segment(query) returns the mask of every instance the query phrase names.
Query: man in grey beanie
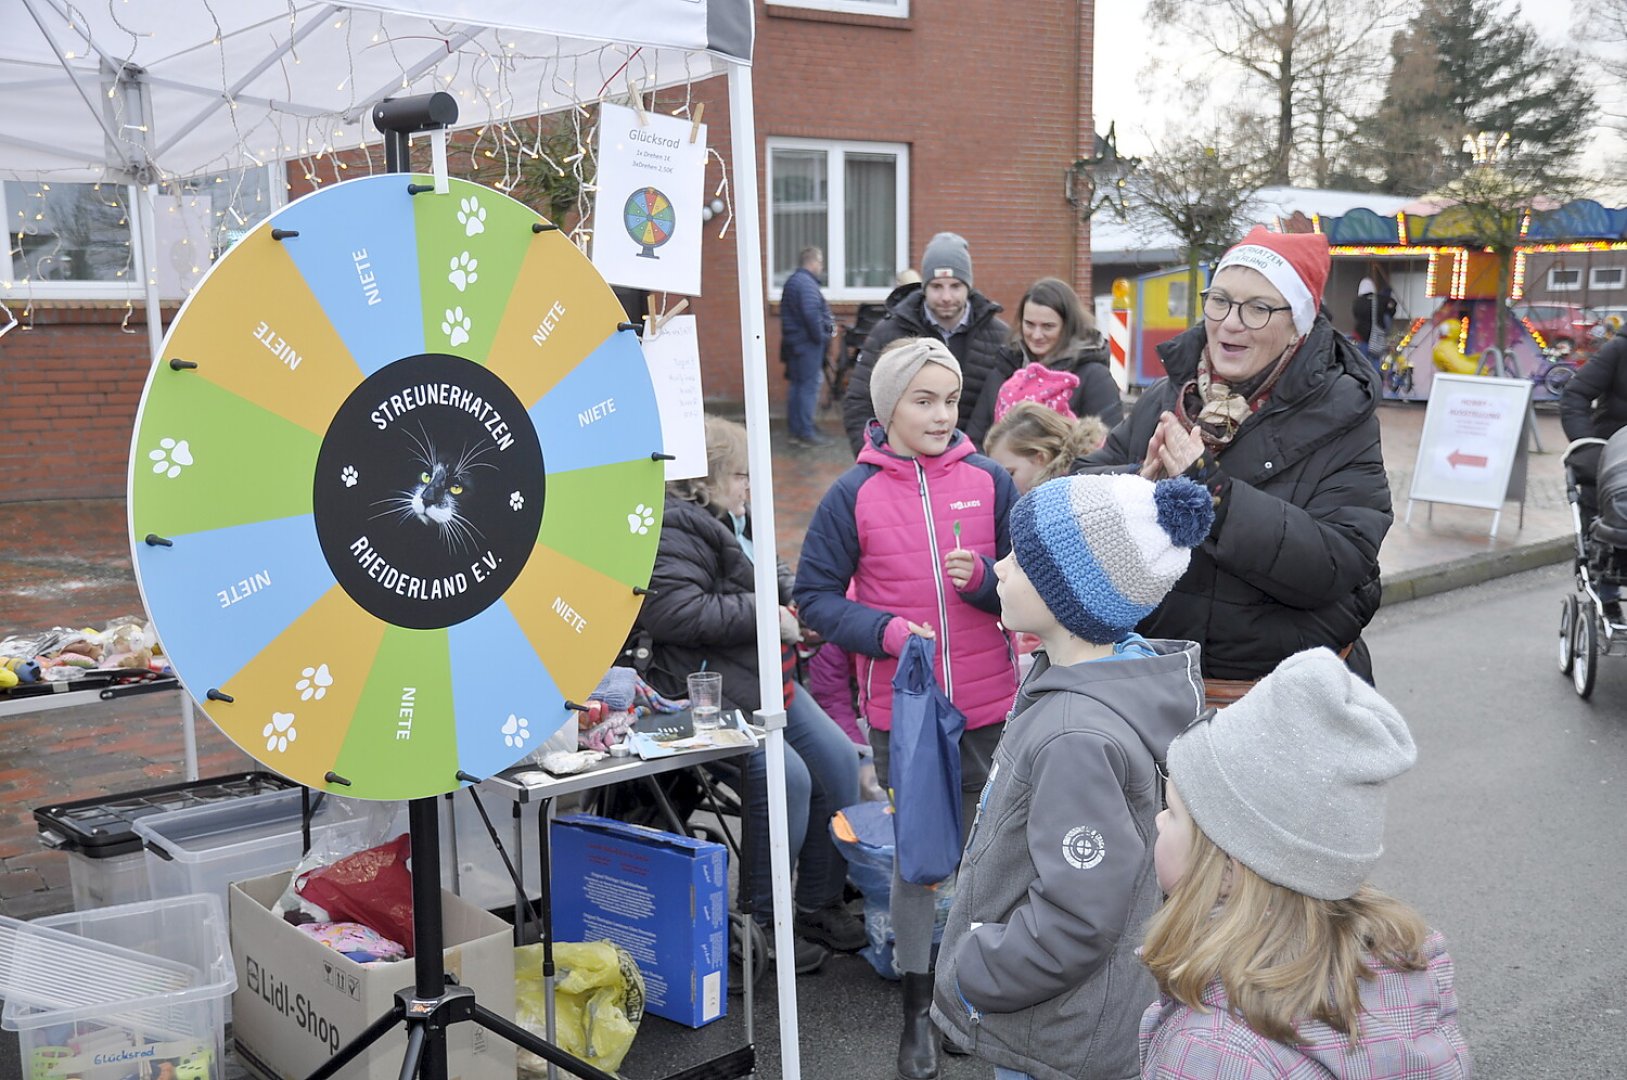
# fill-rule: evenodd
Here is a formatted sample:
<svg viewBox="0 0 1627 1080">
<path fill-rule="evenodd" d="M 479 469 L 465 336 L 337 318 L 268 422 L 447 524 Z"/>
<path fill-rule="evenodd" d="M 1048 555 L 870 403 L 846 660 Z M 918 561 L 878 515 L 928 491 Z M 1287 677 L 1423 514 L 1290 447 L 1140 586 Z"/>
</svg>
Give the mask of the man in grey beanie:
<svg viewBox="0 0 1627 1080">
<path fill-rule="evenodd" d="M 1010 329 L 998 315 L 1004 308 L 975 290 L 971 257 L 967 241 L 956 233 L 942 232 L 932 236 L 923 253 L 921 268 L 922 284 L 897 288 L 888 299 L 888 312 L 868 333 L 843 399 L 843 422 L 854 453 L 860 449 L 866 424 L 873 415 L 869 386 L 875 359 L 886 346 L 903 337 L 935 337 L 946 344 L 959 363 L 963 379 L 957 427 L 966 428 L 987 375 Z"/>
</svg>

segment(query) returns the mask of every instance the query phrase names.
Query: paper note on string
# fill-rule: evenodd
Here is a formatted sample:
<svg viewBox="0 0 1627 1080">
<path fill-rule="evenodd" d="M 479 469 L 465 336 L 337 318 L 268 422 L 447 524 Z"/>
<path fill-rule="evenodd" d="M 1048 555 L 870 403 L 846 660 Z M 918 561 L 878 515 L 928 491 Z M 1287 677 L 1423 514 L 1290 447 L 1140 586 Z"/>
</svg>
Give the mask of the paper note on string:
<svg viewBox="0 0 1627 1080">
<path fill-rule="evenodd" d="M 592 261 L 607 281 L 617 285 L 689 295 L 700 295 L 703 191 L 707 153 L 705 125 L 655 113 L 638 113 L 623 106 L 601 105 Z"/>
<path fill-rule="evenodd" d="M 704 426 L 704 404 L 695 316 L 683 315 L 668 319 L 658 333 L 643 343 L 644 355 L 657 398 L 664 450 L 676 458 L 665 462 L 667 481 L 702 476 L 708 472 Z"/>
</svg>

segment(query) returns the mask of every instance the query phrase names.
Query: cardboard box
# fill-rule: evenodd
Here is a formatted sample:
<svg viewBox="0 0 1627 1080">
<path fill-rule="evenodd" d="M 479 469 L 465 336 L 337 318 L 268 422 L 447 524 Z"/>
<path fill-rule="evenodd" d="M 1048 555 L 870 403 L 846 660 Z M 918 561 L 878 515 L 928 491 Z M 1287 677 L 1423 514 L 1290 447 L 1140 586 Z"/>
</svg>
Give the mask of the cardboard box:
<svg viewBox="0 0 1627 1080">
<path fill-rule="evenodd" d="M 727 1014 L 728 912 L 727 853 L 724 845 L 589 815 L 565 815 L 555 821 L 551 832 L 553 925 L 556 940 L 585 941 L 608 939 L 630 951 L 645 978 L 647 1011 L 698 1028 Z"/>
<path fill-rule="evenodd" d="M 412 961 L 372 966 L 359 964 L 291 927 L 271 911 L 291 875 L 283 872 L 232 884 L 229 889 L 231 946 L 239 984 L 233 999 L 233 1032 L 239 1060 L 257 1075 L 288 1080 L 306 1077 L 393 1005 L 395 992 L 414 985 Z M 462 984 L 474 988 L 479 1004 L 509 1019 L 515 1015 L 513 929 L 506 922 L 442 890 L 444 969 Z M 470 1022 L 455 1024 L 448 1031 L 448 1074 L 451 1080 L 513 1080 L 516 1074 L 516 1052 L 508 1042 Z M 338 1074 L 338 1080 L 397 1080 L 407 1040 L 403 1023 Z"/>
</svg>

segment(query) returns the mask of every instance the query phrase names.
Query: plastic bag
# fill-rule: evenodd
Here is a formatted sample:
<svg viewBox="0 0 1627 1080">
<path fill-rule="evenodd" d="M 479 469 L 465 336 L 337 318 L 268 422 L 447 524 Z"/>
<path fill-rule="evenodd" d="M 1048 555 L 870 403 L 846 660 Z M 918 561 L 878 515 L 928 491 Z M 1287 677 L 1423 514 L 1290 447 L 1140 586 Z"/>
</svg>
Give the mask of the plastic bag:
<svg viewBox="0 0 1627 1080">
<path fill-rule="evenodd" d="M 910 883 L 930 885 L 948 878 L 958 866 L 962 851 L 961 776 L 959 742 L 966 721 L 934 678 L 934 641 L 911 634 L 894 673 L 889 766 L 896 816 L 897 856 L 901 878 Z"/>
<path fill-rule="evenodd" d="M 627 951 L 606 940 L 584 943 L 555 943 L 552 949 L 556 965 L 555 1000 L 557 1046 L 604 1071 L 615 1073 L 631 1047 L 644 1011 L 645 985 L 637 964 Z M 516 1023 L 539 1035 L 546 1033 L 546 1003 L 541 944 L 521 946 L 515 949 L 516 991 Z M 521 1077 L 545 1078 L 548 1063 L 521 1048 L 516 1059 Z"/>
<path fill-rule="evenodd" d="M 864 894 L 863 916 L 868 944 L 859 952 L 882 977 L 892 980 L 900 979 L 894 955 L 895 935 L 891 924 L 890 889 L 894 854 L 893 815 L 890 806 L 884 802 L 865 801 L 834 814 L 830 827 L 837 847 L 849 864 L 849 880 Z M 934 950 L 940 942 L 954 894 L 954 881 L 952 877 L 934 887 L 935 920 L 932 939 Z"/>
<path fill-rule="evenodd" d="M 411 877 L 406 865 L 411 851 L 410 836 L 403 835 L 388 843 L 356 853 L 326 867 L 296 877 L 299 895 L 327 912 L 332 921 L 356 922 L 403 946 L 410 957 L 414 949 Z"/>
</svg>

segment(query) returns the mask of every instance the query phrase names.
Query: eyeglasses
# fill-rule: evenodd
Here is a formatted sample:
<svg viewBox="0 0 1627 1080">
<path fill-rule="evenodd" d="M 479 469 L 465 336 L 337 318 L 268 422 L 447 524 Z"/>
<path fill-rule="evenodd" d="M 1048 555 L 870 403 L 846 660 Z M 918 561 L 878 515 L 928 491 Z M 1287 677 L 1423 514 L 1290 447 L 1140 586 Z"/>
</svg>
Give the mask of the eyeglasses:
<svg viewBox="0 0 1627 1080">
<path fill-rule="evenodd" d="M 1265 328 L 1274 313 L 1292 311 L 1291 305 L 1273 306 L 1260 299 L 1237 301 L 1219 292 L 1211 290 L 1203 293 L 1204 304 L 1203 309 L 1204 317 L 1219 324 L 1228 319 L 1233 309 L 1237 310 L 1243 326 L 1248 329 L 1259 330 Z"/>
</svg>

